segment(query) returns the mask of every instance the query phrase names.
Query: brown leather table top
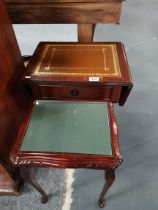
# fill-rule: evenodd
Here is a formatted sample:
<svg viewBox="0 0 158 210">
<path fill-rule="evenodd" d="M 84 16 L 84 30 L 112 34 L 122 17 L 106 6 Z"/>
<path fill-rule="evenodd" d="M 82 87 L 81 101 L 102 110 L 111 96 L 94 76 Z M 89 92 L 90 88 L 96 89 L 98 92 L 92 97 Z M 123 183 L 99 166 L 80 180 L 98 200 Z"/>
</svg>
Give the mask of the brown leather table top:
<svg viewBox="0 0 158 210">
<path fill-rule="evenodd" d="M 105 43 L 85 44 L 65 43 L 61 44 L 49 43 L 40 43 L 35 52 L 23 76 L 23 80 L 32 82 L 35 81 L 66 81 L 91 82 L 120 82 L 131 83 L 131 79 L 127 62 L 125 54 L 123 47 L 121 43 Z"/>
</svg>

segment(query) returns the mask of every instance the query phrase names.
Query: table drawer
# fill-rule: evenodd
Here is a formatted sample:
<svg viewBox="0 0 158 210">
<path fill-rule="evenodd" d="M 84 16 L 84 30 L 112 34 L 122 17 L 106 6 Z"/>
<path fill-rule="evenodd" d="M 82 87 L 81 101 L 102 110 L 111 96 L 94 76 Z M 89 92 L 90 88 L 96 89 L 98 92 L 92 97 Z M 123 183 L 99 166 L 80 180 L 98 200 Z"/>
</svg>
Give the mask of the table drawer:
<svg viewBox="0 0 158 210">
<path fill-rule="evenodd" d="M 119 100 L 121 92 L 121 87 L 119 86 L 114 87 L 112 86 L 104 87 L 106 86 L 96 87 L 98 86 L 93 87 L 89 86 L 88 87 L 76 86 L 57 86 L 45 85 L 41 85 L 35 86 L 37 85 L 32 85 L 31 88 L 32 94 L 34 97 L 34 99 L 56 99 L 60 100 L 67 99 L 72 99 L 91 100 L 104 100 L 109 101 L 116 102 Z"/>
</svg>

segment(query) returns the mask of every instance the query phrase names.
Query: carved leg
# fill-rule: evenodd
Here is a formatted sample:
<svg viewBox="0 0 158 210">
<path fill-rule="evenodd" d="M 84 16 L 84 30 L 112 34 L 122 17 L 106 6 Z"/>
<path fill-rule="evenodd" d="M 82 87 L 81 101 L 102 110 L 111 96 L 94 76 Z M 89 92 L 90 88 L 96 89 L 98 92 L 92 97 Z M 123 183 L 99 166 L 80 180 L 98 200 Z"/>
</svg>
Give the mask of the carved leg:
<svg viewBox="0 0 158 210">
<path fill-rule="evenodd" d="M 92 42 L 93 40 L 94 33 L 95 27 L 96 24 L 78 24 L 78 41 L 81 42 Z"/>
<path fill-rule="evenodd" d="M 48 196 L 47 195 L 38 183 L 35 178 L 35 176 L 34 178 L 31 174 L 31 170 L 30 167 L 20 167 L 20 170 L 21 176 L 24 180 L 30 184 L 42 195 L 41 200 L 42 203 L 47 203 L 48 199 Z"/>
<path fill-rule="evenodd" d="M 104 198 L 107 192 L 113 183 L 115 179 L 115 171 L 113 170 L 107 170 L 109 171 L 105 171 L 105 183 L 102 191 L 100 195 L 98 203 L 101 209 L 102 208 L 106 205 L 105 204 Z"/>
</svg>

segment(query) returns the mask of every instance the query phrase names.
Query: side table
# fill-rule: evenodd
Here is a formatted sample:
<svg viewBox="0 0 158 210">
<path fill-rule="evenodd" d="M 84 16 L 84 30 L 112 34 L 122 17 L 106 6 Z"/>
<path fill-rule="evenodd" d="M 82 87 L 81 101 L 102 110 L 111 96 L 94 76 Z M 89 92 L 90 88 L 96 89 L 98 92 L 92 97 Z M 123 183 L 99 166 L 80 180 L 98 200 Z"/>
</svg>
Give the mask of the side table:
<svg viewBox="0 0 158 210">
<path fill-rule="evenodd" d="M 42 167 L 67 168 L 84 168 L 105 170 L 105 183 L 98 202 L 100 207 L 104 207 L 104 196 L 114 181 L 115 177 L 115 169 L 122 163 L 122 158 L 119 151 L 117 127 L 113 111 L 113 107 L 111 103 L 100 102 L 72 101 L 49 101 L 37 100 L 32 105 L 29 112 L 20 127 L 17 141 L 10 156 L 12 163 L 21 170 L 21 176 L 29 183 L 37 189 L 42 196 L 41 202 L 46 204 L 48 197 L 41 187 L 40 187 L 35 178 L 31 176 L 30 168 L 35 166 Z"/>
<path fill-rule="evenodd" d="M 47 99 L 52 100 L 95 100 L 115 103 L 119 103 L 119 105 L 124 105 L 133 86 L 129 68 L 123 44 L 119 42 L 86 43 L 83 44 L 79 43 L 62 43 L 44 42 L 40 42 L 35 51 L 24 73 L 21 78 L 21 81 L 26 87 L 31 94 L 34 100 L 43 100 Z"/>
</svg>

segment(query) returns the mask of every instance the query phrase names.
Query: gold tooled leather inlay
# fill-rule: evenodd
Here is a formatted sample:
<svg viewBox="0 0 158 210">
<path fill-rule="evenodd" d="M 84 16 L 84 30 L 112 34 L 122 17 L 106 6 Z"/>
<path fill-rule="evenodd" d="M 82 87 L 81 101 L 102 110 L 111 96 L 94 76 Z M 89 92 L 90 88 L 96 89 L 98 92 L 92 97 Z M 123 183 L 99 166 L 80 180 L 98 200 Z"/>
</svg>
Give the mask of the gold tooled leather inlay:
<svg viewBox="0 0 158 210">
<path fill-rule="evenodd" d="M 40 56 L 39 62 L 36 66 L 34 71 L 32 75 L 51 76 L 94 76 L 115 77 L 121 77 L 121 73 L 119 63 L 117 51 L 115 44 L 99 45 L 61 45 L 46 44 Z"/>
</svg>

